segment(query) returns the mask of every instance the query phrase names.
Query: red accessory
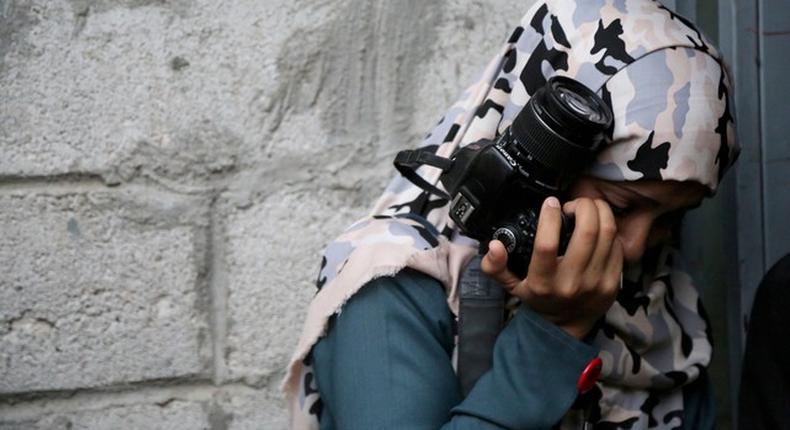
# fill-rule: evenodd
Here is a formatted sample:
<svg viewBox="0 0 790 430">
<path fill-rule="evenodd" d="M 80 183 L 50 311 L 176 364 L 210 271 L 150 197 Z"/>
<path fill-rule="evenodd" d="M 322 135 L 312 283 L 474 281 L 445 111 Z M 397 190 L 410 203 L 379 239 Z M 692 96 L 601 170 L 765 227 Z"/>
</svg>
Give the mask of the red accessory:
<svg viewBox="0 0 790 430">
<path fill-rule="evenodd" d="M 577 383 L 577 391 L 581 394 L 585 393 L 592 388 L 600 377 L 602 366 L 602 360 L 597 357 L 591 360 L 582 373 Z"/>
</svg>

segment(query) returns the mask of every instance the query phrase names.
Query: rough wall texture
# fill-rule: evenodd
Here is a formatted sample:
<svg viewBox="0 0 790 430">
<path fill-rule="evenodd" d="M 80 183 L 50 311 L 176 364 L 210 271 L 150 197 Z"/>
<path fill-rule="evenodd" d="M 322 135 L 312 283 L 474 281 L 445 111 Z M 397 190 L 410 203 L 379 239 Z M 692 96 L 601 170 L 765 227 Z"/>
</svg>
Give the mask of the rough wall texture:
<svg viewBox="0 0 790 430">
<path fill-rule="evenodd" d="M 276 387 L 297 336 L 323 244 L 365 211 L 393 173 L 389 163 L 397 150 L 414 145 L 442 113 L 443 109 L 479 72 L 532 1 L 492 0 L 234 0 L 0 0 L 0 285 L 0 429 L 142 428 L 149 429 L 283 429 L 287 418 Z"/>
</svg>

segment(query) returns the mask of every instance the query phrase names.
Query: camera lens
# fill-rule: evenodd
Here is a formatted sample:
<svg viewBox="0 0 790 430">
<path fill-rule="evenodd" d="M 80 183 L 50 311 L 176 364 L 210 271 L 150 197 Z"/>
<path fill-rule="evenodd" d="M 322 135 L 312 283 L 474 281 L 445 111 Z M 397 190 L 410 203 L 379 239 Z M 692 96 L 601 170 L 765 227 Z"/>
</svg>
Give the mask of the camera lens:
<svg viewBox="0 0 790 430">
<path fill-rule="evenodd" d="M 612 124 L 613 116 L 610 109 L 604 101 L 582 83 L 567 77 L 553 77 L 533 95 L 522 111 L 515 119 L 511 128 L 512 135 L 506 138 L 516 143 L 505 150 L 524 166 L 524 170 L 531 173 L 532 189 L 545 192 L 547 194 L 555 193 L 565 186 L 591 161 L 605 140 L 607 131 Z"/>
<path fill-rule="evenodd" d="M 563 102 L 575 112 L 587 118 L 593 122 L 600 122 L 602 118 L 601 112 L 597 111 L 578 94 L 564 87 L 559 87 L 558 89 L 559 97 Z"/>
</svg>

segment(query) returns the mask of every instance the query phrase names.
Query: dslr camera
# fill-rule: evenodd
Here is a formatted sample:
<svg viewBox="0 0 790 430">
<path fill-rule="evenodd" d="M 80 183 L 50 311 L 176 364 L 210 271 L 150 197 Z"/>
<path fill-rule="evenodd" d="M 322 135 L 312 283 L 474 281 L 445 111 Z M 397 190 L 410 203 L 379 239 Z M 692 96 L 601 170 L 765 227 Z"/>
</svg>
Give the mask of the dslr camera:
<svg viewBox="0 0 790 430">
<path fill-rule="evenodd" d="M 566 77 L 553 77 L 535 93 L 510 126 L 494 140 L 480 140 L 460 148 L 448 159 L 417 150 L 401 151 L 396 158 L 395 165 L 402 174 L 423 189 L 450 200 L 449 215 L 464 234 L 479 241 L 482 252 L 486 252 L 488 242 L 493 239 L 501 240 L 508 253 L 508 268 L 516 275 L 525 278 L 533 248 L 539 214 L 543 201 L 550 196 L 563 196 L 568 188 L 604 145 L 613 120 L 612 112 L 604 101 L 582 83 Z M 421 178 L 413 171 L 423 163 L 443 169 L 439 179 L 446 193 Z M 563 214 L 559 254 L 564 253 L 573 229 L 573 219 Z"/>
</svg>

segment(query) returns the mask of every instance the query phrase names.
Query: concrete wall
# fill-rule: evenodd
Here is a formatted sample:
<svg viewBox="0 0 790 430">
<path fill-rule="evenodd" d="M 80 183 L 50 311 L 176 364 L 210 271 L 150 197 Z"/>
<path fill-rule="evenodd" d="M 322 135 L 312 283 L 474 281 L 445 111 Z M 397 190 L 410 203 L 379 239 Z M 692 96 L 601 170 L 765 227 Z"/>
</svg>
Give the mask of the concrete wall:
<svg viewBox="0 0 790 430">
<path fill-rule="evenodd" d="M 276 387 L 298 334 L 323 244 L 367 209 L 393 173 L 389 163 L 398 149 L 414 146 L 464 86 L 472 81 L 532 1 L 503 0 L 234 0 L 0 0 L 0 333 L 0 429 L 142 428 L 183 429 L 283 428 L 287 419 Z"/>
</svg>

